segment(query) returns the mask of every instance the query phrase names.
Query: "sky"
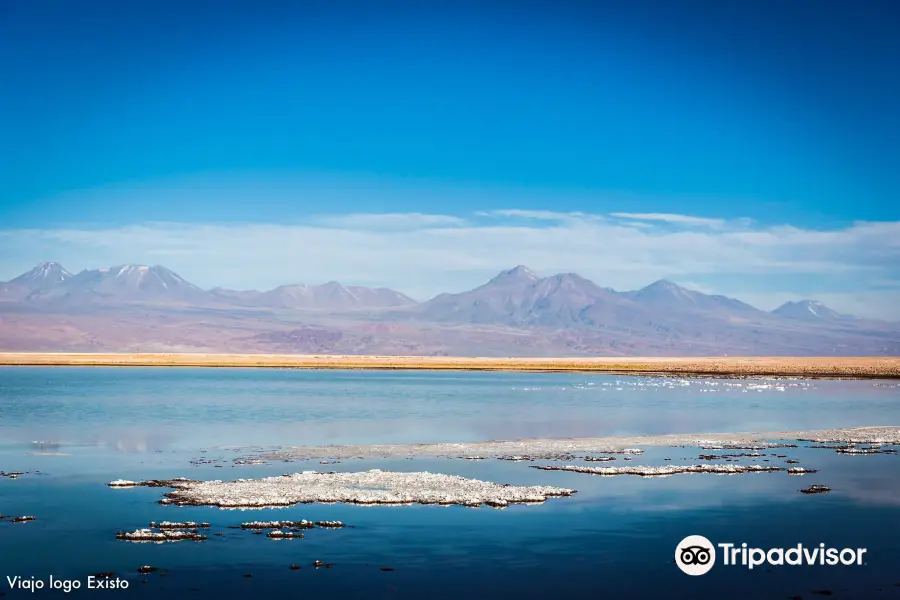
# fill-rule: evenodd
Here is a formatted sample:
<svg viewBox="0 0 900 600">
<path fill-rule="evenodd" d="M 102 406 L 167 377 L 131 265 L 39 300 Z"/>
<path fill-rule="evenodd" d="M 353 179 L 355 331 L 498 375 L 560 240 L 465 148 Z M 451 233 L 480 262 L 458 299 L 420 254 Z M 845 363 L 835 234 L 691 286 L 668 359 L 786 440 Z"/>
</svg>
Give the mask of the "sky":
<svg viewBox="0 0 900 600">
<path fill-rule="evenodd" d="M 286 283 L 339 282 L 393 287 L 419 299 L 476 286 L 500 270 L 523 263 L 542 276 L 570 270 L 615 289 L 634 289 L 663 277 L 705 292 L 728 294 L 768 310 L 787 300 L 813 297 L 841 311 L 900 321 L 900 5 L 890 1 L 732 1 L 533 2 L 191 1 L 4 0 L 0 13 L 0 281 L 11 278 L 42 260 L 57 260 L 72 271 L 124 263 L 163 264 L 200 286 L 267 289 Z"/>
</svg>

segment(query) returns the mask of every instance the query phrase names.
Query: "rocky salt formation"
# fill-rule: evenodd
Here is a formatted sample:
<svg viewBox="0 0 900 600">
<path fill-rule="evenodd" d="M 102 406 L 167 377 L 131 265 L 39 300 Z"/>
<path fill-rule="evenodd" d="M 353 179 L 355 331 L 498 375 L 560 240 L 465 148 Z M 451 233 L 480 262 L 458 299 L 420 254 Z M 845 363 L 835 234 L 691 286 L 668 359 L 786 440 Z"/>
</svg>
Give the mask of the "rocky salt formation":
<svg viewBox="0 0 900 600">
<path fill-rule="evenodd" d="M 270 532 L 266 534 L 268 538 L 275 539 L 297 539 L 304 538 L 304 534 L 297 532 L 276 530 Z"/>
<path fill-rule="evenodd" d="M 189 464 L 195 466 L 212 465 L 220 467 L 223 465 L 219 464 L 226 460 L 222 458 L 214 458 L 210 459 L 206 458 L 202 458 L 200 459 L 194 459 L 189 461 Z"/>
<path fill-rule="evenodd" d="M 797 439 L 801 441 L 823 444 L 883 444 L 900 445 L 900 427 L 859 427 L 861 428 L 824 430 L 813 432 L 805 432 L 800 434 Z"/>
<path fill-rule="evenodd" d="M 120 532 L 116 534 L 116 538 L 121 540 L 137 542 L 166 542 L 187 540 L 198 541 L 202 541 L 207 539 L 207 537 L 194 531 L 172 530 L 167 530 L 155 531 L 146 528 L 136 530 L 133 532 Z"/>
<path fill-rule="evenodd" d="M 335 528 L 342 528 L 345 526 L 343 522 L 339 521 L 317 521 L 315 524 L 317 527 L 334 529 Z"/>
<path fill-rule="evenodd" d="M 138 568 L 137 572 L 141 574 L 148 574 L 153 572 L 158 571 L 158 567 L 153 566 L 149 565 L 145 565 Z"/>
<path fill-rule="evenodd" d="M 700 447 L 705 450 L 749 450 L 756 451 L 768 449 L 789 448 L 797 448 L 799 444 L 772 442 L 761 442 L 748 445 L 742 445 L 737 443 L 715 444 L 706 444 Z"/>
<path fill-rule="evenodd" d="M 829 449 L 834 450 L 840 454 L 860 455 L 883 454 L 897 454 L 899 451 L 893 448 L 886 448 L 883 446 L 893 446 L 893 443 L 877 443 L 855 442 L 849 442 L 845 443 L 819 443 L 808 446 L 811 449 Z M 863 446 L 858 445 L 863 443 Z"/>
<path fill-rule="evenodd" d="M 170 480 L 175 491 L 167 493 L 161 503 L 177 505 L 212 506 L 223 508 L 255 508 L 289 506 L 301 503 L 334 503 L 338 502 L 368 505 L 410 504 L 415 503 L 426 504 L 504 507 L 514 503 L 541 503 L 548 498 L 573 495 L 574 490 L 548 486 L 516 486 L 493 483 L 451 475 L 422 472 L 387 472 L 376 469 L 370 471 L 351 473 L 331 473 L 307 472 L 290 475 L 257 479 L 239 479 L 231 482 Z"/>
<path fill-rule="evenodd" d="M 150 522 L 150 527 L 160 529 L 187 529 L 210 528 L 210 524 L 205 522 L 201 523 L 193 522 L 174 522 L 164 521 L 159 523 Z"/>
<path fill-rule="evenodd" d="M 658 467 L 646 466 L 612 467 L 590 467 L 573 465 L 559 466 L 532 466 L 532 468 L 551 471 L 566 471 L 604 476 L 627 475 L 632 475 L 644 477 L 660 477 L 687 473 L 734 474 L 783 471 L 783 468 L 771 466 L 747 465 L 705 465 L 675 466 L 662 466 Z"/>
<path fill-rule="evenodd" d="M 569 453 L 547 452 L 532 453 L 519 455 L 509 455 L 495 456 L 494 459 L 516 462 L 541 460 L 568 461 L 583 459 L 588 459 L 585 457 L 579 456 Z M 599 460 L 615 460 L 611 457 L 599 458 Z M 469 457 L 461 457 L 464 458 L 471 458 Z"/>
<path fill-rule="evenodd" d="M 616 457 L 606 456 L 594 457 L 586 456 L 582 459 L 587 462 L 605 462 L 614 461 Z"/>
<path fill-rule="evenodd" d="M 19 516 L 21 517 L 16 517 L 12 519 L 13 524 L 14 523 L 19 523 L 28 522 L 36 520 L 36 517 L 32 516 Z"/>
<path fill-rule="evenodd" d="M 112 481 L 107 484 L 108 487 L 118 488 L 135 487 L 142 485 L 140 482 L 131 481 L 131 480 L 118 479 Z"/>
<path fill-rule="evenodd" d="M 792 467 L 787 470 L 789 475 L 802 475 L 806 474 L 817 473 L 819 470 L 800 467 Z"/>
<path fill-rule="evenodd" d="M 180 484 L 189 483 L 195 480 L 184 478 L 175 478 L 170 480 L 150 480 L 138 482 L 129 480 L 120 479 L 112 481 L 107 484 L 108 487 L 117 488 L 148 487 L 161 488 L 169 488 L 174 487 Z"/>
<path fill-rule="evenodd" d="M 315 522 L 304 520 L 299 521 L 254 521 L 240 524 L 240 528 L 243 529 L 257 530 L 290 528 L 303 529 L 310 529 L 315 527 Z"/>
<path fill-rule="evenodd" d="M 818 494 L 830 492 L 831 488 L 823 485 L 815 484 L 807 488 L 799 490 L 804 494 Z"/>
<path fill-rule="evenodd" d="M 744 457 L 759 458 L 765 455 L 758 452 L 747 453 L 703 454 L 699 455 L 699 459 L 704 460 L 713 460 L 735 458 L 742 458 Z"/>
<path fill-rule="evenodd" d="M 637 446 L 670 447 L 703 447 L 710 450 L 763 450 L 771 448 L 794 448 L 798 446 L 794 441 L 833 441 L 842 442 L 900 444 L 900 426 L 821 430 L 716 434 L 677 434 L 596 438 L 530 439 L 464 443 L 321 446 L 317 447 L 285 447 L 261 455 L 267 460 L 285 460 L 371 458 L 377 457 L 388 458 L 432 457 L 485 458 L 510 457 L 514 456 L 544 458 L 550 455 L 573 455 L 589 453 L 640 453 Z"/>
</svg>

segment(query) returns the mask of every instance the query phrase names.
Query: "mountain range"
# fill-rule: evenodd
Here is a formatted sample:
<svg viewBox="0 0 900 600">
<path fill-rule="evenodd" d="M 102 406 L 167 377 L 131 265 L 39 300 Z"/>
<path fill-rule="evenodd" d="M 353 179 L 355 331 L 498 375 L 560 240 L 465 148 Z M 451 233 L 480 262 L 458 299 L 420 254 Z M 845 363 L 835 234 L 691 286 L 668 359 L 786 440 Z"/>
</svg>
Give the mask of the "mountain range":
<svg viewBox="0 0 900 600">
<path fill-rule="evenodd" d="M 520 356 L 659 355 L 837 355 L 880 356 L 900 354 L 900 325 L 843 315 L 813 300 L 789 302 L 768 313 L 726 296 L 704 294 L 662 279 L 636 291 L 619 291 L 598 285 L 572 272 L 540 277 L 523 265 L 504 271 L 474 290 L 443 294 L 421 303 L 392 289 L 342 285 L 334 281 L 320 285 L 288 284 L 266 291 L 200 288 L 165 267 L 128 264 L 70 273 L 56 262 L 46 262 L 0 286 L 0 351 L 161 351 Z"/>
</svg>

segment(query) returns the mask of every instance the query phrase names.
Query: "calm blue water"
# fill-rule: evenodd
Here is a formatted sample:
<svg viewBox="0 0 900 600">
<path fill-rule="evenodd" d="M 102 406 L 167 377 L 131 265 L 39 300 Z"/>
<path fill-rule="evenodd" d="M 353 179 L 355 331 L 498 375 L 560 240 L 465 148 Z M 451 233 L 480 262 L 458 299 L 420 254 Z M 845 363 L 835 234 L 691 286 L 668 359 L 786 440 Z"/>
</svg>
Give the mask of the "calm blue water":
<svg viewBox="0 0 900 600">
<path fill-rule="evenodd" d="M 567 374 L 536 374 L 183 369 L 0 369 L 0 471 L 31 471 L 16 480 L 0 478 L 0 514 L 37 516 L 30 524 L 0 523 L 0 590 L 10 598 L 33 595 L 8 588 L 5 575 L 85 579 L 91 573 L 112 571 L 131 582 L 127 590 L 84 592 L 122 597 L 233 597 L 275 593 L 316 598 L 549 598 L 564 597 L 651 598 L 816 598 L 815 590 L 830 590 L 833 598 L 900 598 L 900 455 L 849 456 L 810 447 L 777 451 L 821 472 L 799 478 L 770 472 L 737 476 L 681 475 L 661 479 L 613 478 L 534 470 L 525 463 L 439 459 L 353 460 L 318 468 L 353 471 L 372 468 L 441 472 L 521 485 L 547 484 L 578 489 L 576 496 L 502 510 L 427 506 L 379 507 L 308 505 L 276 510 L 235 511 L 158 505 L 164 489 L 113 490 L 103 485 L 112 479 L 172 478 L 225 479 L 274 475 L 319 467 L 309 462 L 229 466 L 238 453 L 224 446 L 466 441 L 542 436 L 581 436 L 774 430 L 900 424 L 900 389 L 866 382 L 692 381 Z M 687 577 L 672 563 L 675 545 L 689 533 L 764 548 L 802 544 L 869 548 L 861 567 L 716 567 L 703 577 Z M 165 520 L 209 521 L 222 535 L 201 543 L 131 544 L 114 540 L 115 532 Z M 226 527 L 252 519 L 339 519 L 353 526 L 342 530 L 310 530 L 303 540 L 275 540 Z M 697 464 L 697 448 L 644 448 L 648 451 L 629 464 Z M 806 496 L 797 491 L 814 482 L 832 487 L 828 495 Z M 227 458 L 225 468 L 191 465 L 192 458 Z M 142 563 L 167 569 L 165 575 L 135 573 Z M 335 564 L 330 570 L 311 567 L 316 559 Z M 64 596 L 44 589 L 34 595 Z M 785 460 L 766 455 L 773 465 Z"/>
</svg>

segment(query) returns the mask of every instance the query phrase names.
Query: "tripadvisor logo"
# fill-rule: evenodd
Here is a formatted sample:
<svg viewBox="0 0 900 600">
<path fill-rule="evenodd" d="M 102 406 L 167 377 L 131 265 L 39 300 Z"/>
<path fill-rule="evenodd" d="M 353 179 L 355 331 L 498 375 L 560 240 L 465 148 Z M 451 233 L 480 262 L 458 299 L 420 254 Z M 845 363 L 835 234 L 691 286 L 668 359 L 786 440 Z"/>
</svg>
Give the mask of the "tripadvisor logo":
<svg viewBox="0 0 900 600">
<path fill-rule="evenodd" d="M 685 573 L 692 576 L 703 575 L 710 571 L 716 563 L 718 553 L 722 566 L 744 566 L 751 570 L 755 567 L 763 565 L 781 566 L 785 565 L 796 566 L 804 565 L 851 566 L 863 565 L 863 556 L 868 550 L 864 548 L 839 548 L 826 547 L 824 543 L 810 547 L 801 544 L 788 548 L 774 548 L 766 549 L 751 547 L 747 544 L 719 543 L 715 545 L 705 537 L 697 535 L 690 535 L 682 540 L 675 549 L 675 563 Z"/>
<path fill-rule="evenodd" d="M 675 555 L 675 561 L 679 568 L 685 573 L 693 576 L 706 574 L 715 565 L 716 559 L 716 553 L 713 545 L 707 538 L 697 535 L 690 535 L 682 540 L 676 548 Z"/>
</svg>

